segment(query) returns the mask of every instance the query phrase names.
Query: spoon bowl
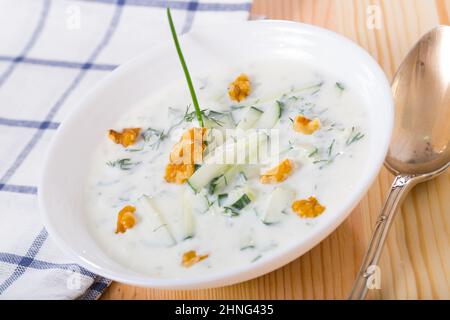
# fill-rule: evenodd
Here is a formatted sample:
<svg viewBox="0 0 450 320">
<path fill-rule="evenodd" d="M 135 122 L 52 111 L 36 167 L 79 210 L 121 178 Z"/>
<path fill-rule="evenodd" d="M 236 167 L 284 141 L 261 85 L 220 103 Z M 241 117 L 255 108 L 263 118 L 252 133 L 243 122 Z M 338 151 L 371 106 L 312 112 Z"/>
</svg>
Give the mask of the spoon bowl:
<svg viewBox="0 0 450 320">
<path fill-rule="evenodd" d="M 392 91 L 395 99 L 396 115 L 393 136 L 385 163 L 391 172 L 397 175 L 402 174 L 434 176 L 433 172 L 440 172 L 447 168 L 450 161 L 450 92 L 449 88 L 450 76 L 450 26 L 439 26 L 425 35 L 410 52 L 401 65 L 394 78 L 392 85 Z"/>
</svg>

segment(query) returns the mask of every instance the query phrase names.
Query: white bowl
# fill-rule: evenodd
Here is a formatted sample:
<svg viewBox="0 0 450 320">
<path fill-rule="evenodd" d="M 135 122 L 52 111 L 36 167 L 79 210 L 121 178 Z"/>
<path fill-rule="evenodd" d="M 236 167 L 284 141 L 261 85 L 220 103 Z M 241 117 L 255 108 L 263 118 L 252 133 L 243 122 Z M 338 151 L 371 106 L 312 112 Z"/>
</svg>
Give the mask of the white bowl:
<svg viewBox="0 0 450 320">
<path fill-rule="evenodd" d="M 89 166 L 89 160 L 100 139 L 123 113 L 125 108 L 134 104 L 171 81 L 182 78 L 181 69 L 171 37 L 158 47 L 133 59 L 113 72 L 97 86 L 90 93 L 60 126 L 47 155 L 43 174 L 39 189 L 39 199 L 40 209 L 45 226 L 55 242 L 80 265 L 95 273 L 120 282 L 142 286 L 177 289 L 189 289 L 222 286 L 244 281 L 277 269 L 305 253 L 326 237 L 342 223 L 367 190 L 379 171 L 387 151 L 393 124 L 393 103 L 389 83 L 377 63 L 363 50 L 348 39 L 326 30 L 308 25 L 278 21 L 258 21 L 222 25 L 191 33 L 181 39 L 184 53 L 188 60 L 191 72 L 195 75 L 195 70 L 213 69 L 228 64 L 250 62 L 254 59 L 295 58 L 318 65 L 332 74 L 341 76 L 344 82 L 360 93 L 369 111 L 370 132 L 376 133 L 377 142 L 370 144 L 367 169 L 355 184 L 355 192 L 342 199 L 343 206 L 329 215 L 305 238 L 301 238 L 291 246 L 282 248 L 277 252 L 254 263 L 212 274 L 180 279 L 172 278 L 168 279 L 154 278 L 140 274 L 128 269 L 109 258 L 99 247 L 88 232 L 84 216 L 83 191 Z"/>
</svg>

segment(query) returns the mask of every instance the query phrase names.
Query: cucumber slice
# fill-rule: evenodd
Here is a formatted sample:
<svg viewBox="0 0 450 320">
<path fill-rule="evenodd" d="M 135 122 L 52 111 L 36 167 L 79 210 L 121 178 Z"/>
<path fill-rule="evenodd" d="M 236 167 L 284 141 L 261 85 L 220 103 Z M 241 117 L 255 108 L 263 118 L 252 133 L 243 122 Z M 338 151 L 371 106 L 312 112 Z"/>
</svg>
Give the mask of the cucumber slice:
<svg viewBox="0 0 450 320">
<path fill-rule="evenodd" d="M 241 129 L 246 130 L 252 128 L 254 124 L 258 121 L 263 113 L 263 111 L 255 107 L 249 107 L 242 119 L 237 125 L 237 129 Z"/>
<path fill-rule="evenodd" d="M 195 223 L 193 214 L 192 201 L 192 194 L 190 190 L 186 189 L 183 195 L 182 202 L 183 206 L 183 226 L 182 231 L 184 240 L 194 237 L 195 231 Z"/>
<path fill-rule="evenodd" d="M 154 231 L 164 232 L 162 236 L 168 239 L 164 242 L 166 242 L 170 245 L 175 245 L 177 242 L 174 236 L 172 231 L 169 226 L 164 217 L 155 207 L 152 198 L 144 195 L 144 196 L 140 198 L 138 204 L 141 210 L 145 213 L 150 214 L 153 219 L 156 223 L 157 227 Z"/>
<path fill-rule="evenodd" d="M 187 182 L 193 190 L 197 193 L 204 187 L 208 184 L 215 178 L 220 176 L 231 166 L 224 164 L 205 164 L 198 168 L 195 172 Z"/>
<path fill-rule="evenodd" d="M 282 109 L 282 108 L 281 104 L 277 103 L 274 105 L 269 107 L 261 116 L 254 126 L 255 129 L 269 129 L 273 128 L 281 117 Z"/>
<path fill-rule="evenodd" d="M 281 187 L 277 187 L 279 188 L 274 189 L 269 197 L 268 204 L 265 211 L 260 217 L 260 218 L 263 223 L 268 225 L 273 224 L 280 222 L 283 214 L 283 210 L 287 208 L 295 197 L 295 193 L 291 190 Z"/>
</svg>

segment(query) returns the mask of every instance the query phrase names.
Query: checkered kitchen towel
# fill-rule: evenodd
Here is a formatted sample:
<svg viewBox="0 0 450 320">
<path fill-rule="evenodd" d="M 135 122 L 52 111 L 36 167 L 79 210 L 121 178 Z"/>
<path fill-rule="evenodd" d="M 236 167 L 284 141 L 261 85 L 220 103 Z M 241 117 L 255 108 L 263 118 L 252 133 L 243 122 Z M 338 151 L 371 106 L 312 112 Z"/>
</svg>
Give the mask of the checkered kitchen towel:
<svg viewBox="0 0 450 320">
<path fill-rule="evenodd" d="M 75 265 L 54 244 L 39 220 L 36 195 L 43 155 L 59 124 L 82 96 L 97 82 L 121 63 L 150 47 L 161 39 L 170 39 L 165 10 L 168 1 L 179 32 L 188 32 L 192 26 L 200 28 L 221 20 L 235 21 L 247 19 L 252 0 L 205 0 L 201 1 L 123 0 L 73 1 L 57 0 L 0 0 L 0 265 L 0 299 L 97 299 L 111 282 Z"/>
</svg>

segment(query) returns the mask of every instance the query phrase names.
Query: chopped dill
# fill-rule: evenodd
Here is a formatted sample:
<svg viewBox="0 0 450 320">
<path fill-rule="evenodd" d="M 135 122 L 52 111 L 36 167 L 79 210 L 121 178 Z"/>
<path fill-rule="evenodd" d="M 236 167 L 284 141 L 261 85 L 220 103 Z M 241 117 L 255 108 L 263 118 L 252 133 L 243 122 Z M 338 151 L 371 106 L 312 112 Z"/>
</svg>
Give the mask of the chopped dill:
<svg viewBox="0 0 450 320">
<path fill-rule="evenodd" d="M 261 258 L 262 256 L 263 255 L 260 255 L 256 256 L 252 261 L 251 259 L 251 263 L 255 262 Z"/>
<path fill-rule="evenodd" d="M 121 159 L 114 161 L 110 161 L 106 163 L 109 166 L 113 168 L 118 168 L 122 170 L 130 170 L 134 167 L 140 164 L 140 162 L 131 162 L 131 159 L 129 158 L 123 158 L 125 159 Z"/>
<path fill-rule="evenodd" d="M 365 135 L 358 131 L 356 131 L 355 127 L 352 127 L 352 130 L 349 137 L 346 142 L 347 146 L 348 146 L 362 139 Z"/>
<path fill-rule="evenodd" d="M 310 158 L 318 154 L 319 149 L 317 147 L 307 156 Z"/>
<path fill-rule="evenodd" d="M 327 150 L 328 157 L 330 157 L 332 153 L 333 148 L 335 143 L 335 139 L 334 138 L 331 144 L 330 144 Z"/>
<path fill-rule="evenodd" d="M 207 109 L 204 109 L 200 111 L 200 112 L 203 117 L 208 119 L 215 123 L 216 125 L 223 127 L 224 123 L 222 119 L 226 116 L 228 116 L 228 113 L 224 113 L 211 110 Z M 192 111 L 194 112 L 187 112 L 184 117 L 185 122 L 192 122 L 196 117 L 196 111 Z"/>
<path fill-rule="evenodd" d="M 251 244 L 247 245 L 246 245 L 240 248 L 240 251 L 244 251 L 250 249 L 254 249 L 255 247 L 255 245 Z"/>
<path fill-rule="evenodd" d="M 130 152 L 140 152 L 144 150 L 144 147 L 143 146 L 139 148 L 127 149 L 125 149 L 125 151 Z"/>
<path fill-rule="evenodd" d="M 153 232 L 155 232 L 162 228 L 163 227 L 167 226 L 165 225 L 167 224 L 162 224 L 160 225 L 154 229 L 153 228 Z"/>
<path fill-rule="evenodd" d="M 336 88 L 342 92 L 346 89 L 344 85 L 340 82 L 336 82 Z"/>
<path fill-rule="evenodd" d="M 314 161 L 313 164 L 322 164 L 319 168 L 319 169 L 323 169 L 324 167 L 329 165 L 330 164 L 334 162 L 337 157 L 343 154 L 343 152 L 340 152 L 327 159 L 323 159 Z"/>
</svg>

